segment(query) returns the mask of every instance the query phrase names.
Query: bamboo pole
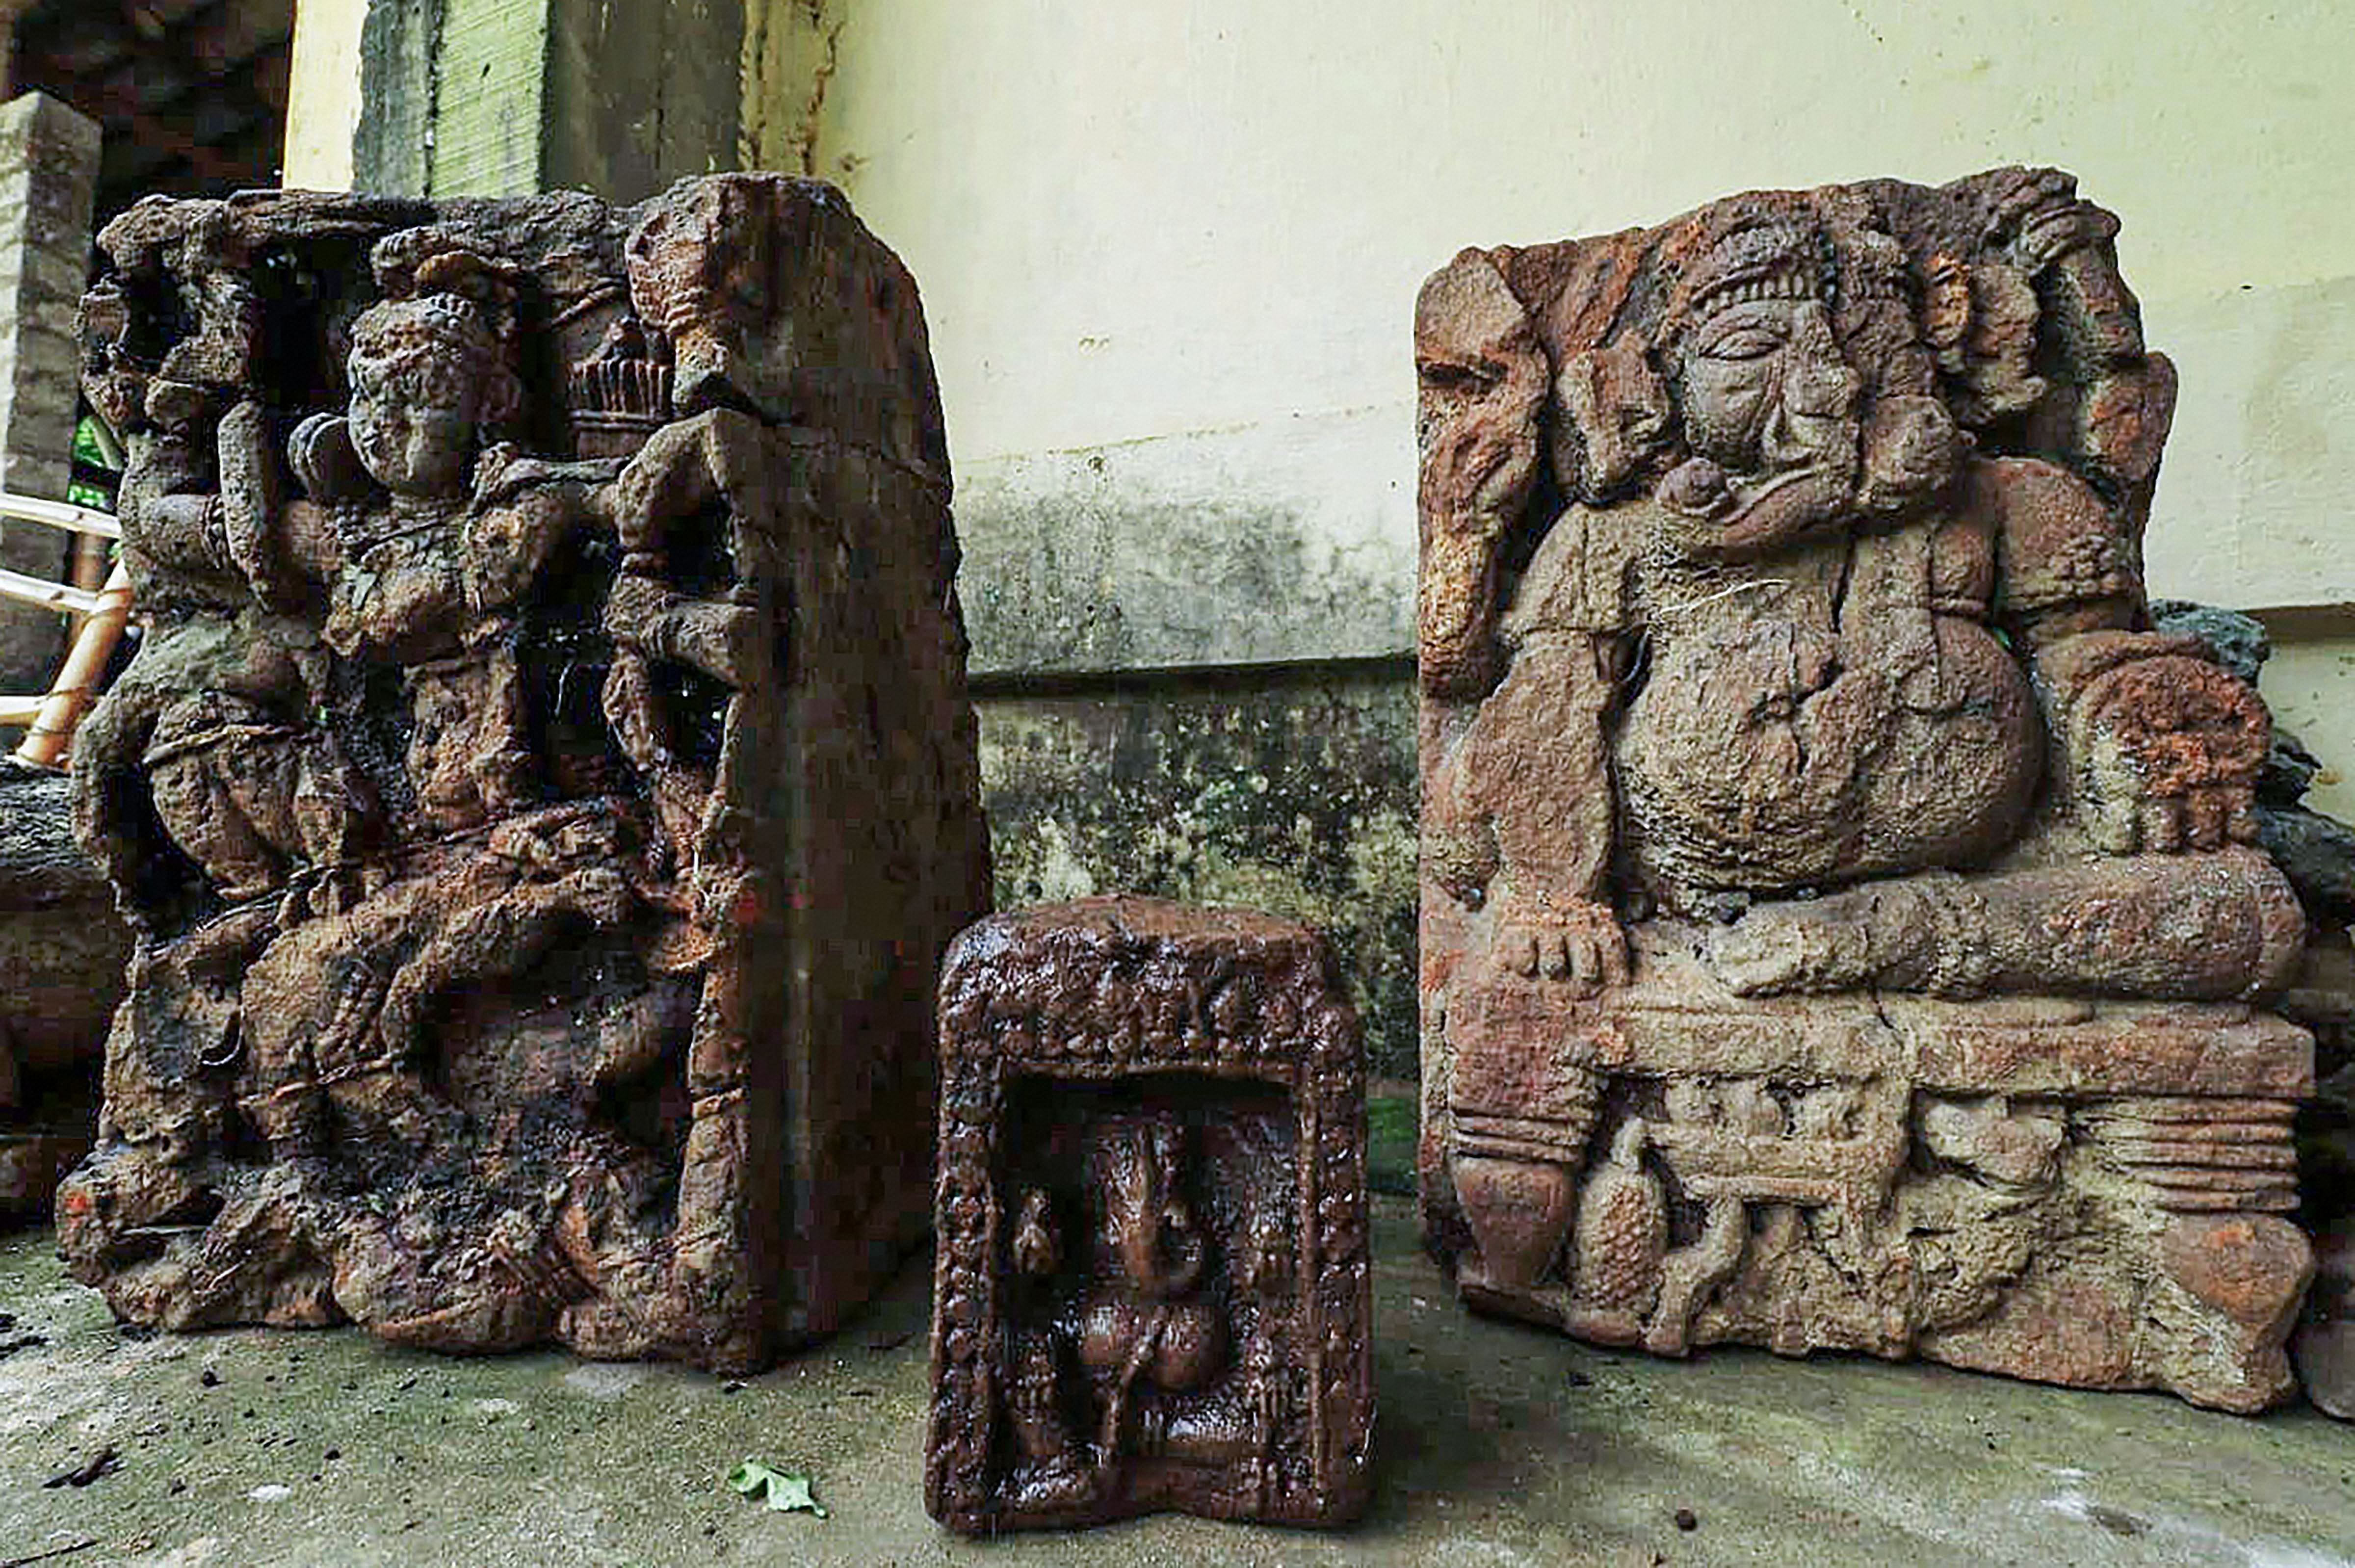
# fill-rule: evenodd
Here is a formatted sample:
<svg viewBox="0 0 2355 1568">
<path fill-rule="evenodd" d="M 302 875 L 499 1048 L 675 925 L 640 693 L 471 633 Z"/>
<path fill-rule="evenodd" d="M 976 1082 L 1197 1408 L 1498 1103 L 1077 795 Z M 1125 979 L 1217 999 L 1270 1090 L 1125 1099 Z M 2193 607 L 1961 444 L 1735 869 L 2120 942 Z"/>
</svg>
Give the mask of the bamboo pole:
<svg viewBox="0 0 2355 1568">
<path fill-rule="evenodd" d="M 95 697 L 95 689 L 128 622 L 133 592 L 126 569 L 118 562 L 97 598 L 94 610 L 75 638 L 58 677 L 15 755 L 16 760 L 37 766 L 54 768 L 61 764 L 77 725 Z"/>
<path fill-rule="evenodd" d="M 111 548 L 98 536 L 78 533 L 74 537 L 68 578 L 73 587 L 95 594 L 101 590 L 109 571 Z M 69 621 L 69 635 L 77 635 L 89 618 L 78 613 Z"/>
<path fill-rule="evenodd" d="M 73 586 L 0 568 L 0 598 L 42 608 L 85 615 L 95 614 L 99 607 L 99 595 Z"/>
<path fill-rule="evenodd" d="M 27 521 L 63 530 L 111 539 L 121 539 L 119 520 L 111 513 L 72 503 L 0 491 L 0 518 Z"/>
</svg>

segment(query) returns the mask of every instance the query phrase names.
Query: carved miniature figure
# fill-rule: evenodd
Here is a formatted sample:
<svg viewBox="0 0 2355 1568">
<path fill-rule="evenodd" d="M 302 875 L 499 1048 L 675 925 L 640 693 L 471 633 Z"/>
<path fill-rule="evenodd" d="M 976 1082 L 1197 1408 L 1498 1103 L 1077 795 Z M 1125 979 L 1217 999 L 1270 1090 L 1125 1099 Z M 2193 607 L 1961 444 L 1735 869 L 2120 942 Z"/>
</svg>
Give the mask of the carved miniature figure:
<svg viewBox="0 0 2355 1568">
<path fill-rule="evenodd" d="M 2138 545 L 2173 400 L 2172 368 L 2147 350 L 2109 244 L 2117 225 L 2053 171 L 2001 170 L 1934 189 L 1890 182 L 1733 197 L 1657 229 L 1527 249 L 1465 252 L 1426 284 L 1416 318 L 1422 442 L 1426 1213 L 1469 1301 L 1590 1337 L 1674 1353 L 1716 1340 L 1913 1353 L 2062 1382 L 2172 1388 L 2199 1402 L 2253 1410 L 2287 1391 L 2282 1338 L 2307 1275 L 2286 1120 L 2311 1083 L 2310 1041 L 2250 1004 L 2279 988 L 2298 960 L 2299 904 L 2255 839 L 2253 792 L 2269 727 L 2256 694 L 2196 639 L 2149 628 Z M 2103 1247 L 2061 1244 L 2090 1223 Z"/>
<path fill-rule="evenodd" d="M 943 1082 L 928 1507 L 964 1531 L 1092 1523 L 1165 1508 L 1222 1518 L 1323 1524 L 1346 1521 L 1364 1505 L 1370 1401 L 1361 1064 L 1355 1020 L 1337 990 L 1322 944 L 1305 929 L 1263 916 L 1113 897 L 991 918 L 952 947 L 941 988 Z"/>
<path fill-rule="evenodd" d="M 947 936 L 985 905 L 986 869 L 942 450 L 912 284 L 828 188 L 774 176 L 717 176 L 624 212 L 577 197 L 427 205 L 300 194 L 143 205 L 109 228 L 84 323 L 91 394 L 131 430 L 123 518 L 147 635 L 76 746 L 77 826 L 114 880 L 137 933 L 129 999 L 115 1020 L 101 1144 L 60 1191 L 59 1234 L 72 1267 L 129 1318 L 167 1326 L 358 1321 L 391 1339 L 460 1351 L 559 1340 L 597 1356 L 662 1355 L 742 1369 L 839 1321 L 922 1233 L 931 1115 L 930 974 Z M 776 360 L 900 389 L 902 443 L 740 406 L 675 407 L 666 337 L 632 315 L 633 272 L 733 266 L 679 255 L 714 238 L 667 215 L 700 204 L 717 184 L 751 229 L 788 228 L 858 307 L 797 317 L 804 297 L 750 311 L 734 328 Z"/>
</svg>

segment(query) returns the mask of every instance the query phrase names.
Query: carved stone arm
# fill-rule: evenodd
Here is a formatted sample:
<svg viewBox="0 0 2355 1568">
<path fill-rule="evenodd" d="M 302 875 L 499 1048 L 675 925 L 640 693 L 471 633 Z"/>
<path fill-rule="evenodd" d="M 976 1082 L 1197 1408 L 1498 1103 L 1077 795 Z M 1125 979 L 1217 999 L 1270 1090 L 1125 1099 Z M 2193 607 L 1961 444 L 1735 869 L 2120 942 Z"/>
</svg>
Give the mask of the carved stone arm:
<svg viewBox="0 0 2355 1568">
<path fill-rule="evenodd" d="M 770 619 L 756 608 L 724 602 L 691 598 L 644 578 L 625 574 L 615 579 L 603 613 L 606 629 L 617 641 L 655 657 L 688 663 L 730 688 L 740 690 L 756 688 L 773 674 L 766 635 Z"/>
<path fill-rule="evenodd" d="M 546 464 L 506 463 L 500 468 L 510 471 L 528 466 L 542 472 L 520 475 L 503 473 L 479 479 L 476 503 L 469 509 L 464 528 L 465 585 L 470 606 L 478 613 L 500 610 L 522 598 L 574 530 L 597 521 L 592 485 Z"/>
<path fill-rule="evenodd" d="M 1550 379 L 1546 358 L 1529 315 L 1488 255 L 1468 250 L 1426 283 L 1417 304 L 1419 504 L 1423 552 L 1418 594 L 1418 651 L 1423 688 L 1433 697 L 1476 697 L 1495 677 L 1499 551 L 1506 531 L 1527 504 L 1540 465 L 1539 413 Z"/>
</svg>

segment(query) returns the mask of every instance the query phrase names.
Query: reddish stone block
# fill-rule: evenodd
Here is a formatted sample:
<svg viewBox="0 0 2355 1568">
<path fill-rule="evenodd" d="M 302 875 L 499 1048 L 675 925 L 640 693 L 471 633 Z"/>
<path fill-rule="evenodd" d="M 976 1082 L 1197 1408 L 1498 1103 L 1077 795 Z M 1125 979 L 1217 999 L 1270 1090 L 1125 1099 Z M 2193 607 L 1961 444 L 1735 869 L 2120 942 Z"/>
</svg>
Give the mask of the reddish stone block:
<svg viewBox="0 0 2355 1568">
<path fill-rule="evenodd" d="M 144 638 L 75 743 L 78 827 L 121 891 L 138 939 L 109 1051 L 100 1146 L 61 1190 L 59 1236 L 72 1269 L 128 1318 L 168 1327 L 356 1320 L 389 1339 L 461 1352 L 558 1340 L 596 1356 L 666 1356 L 741 1371 L 838 1323 L 923 1235 L 932 1109 L 932 977 L 948 937 L 986 906 L 986 860 L 940 418 L 913 283 L 830 187 L 778 176 L 720 176 L 621 211 L 579 195 L 442 203 L 283 193 L 141 205 L 109 227 L 83 322 L 87 391 L 128 441 L 121 517 Z"/>
<path fill-rule="evenodd" d="M 1322 943 L 1304 927 L 1263 915 L 1108 897 L 990 918 L 963 933 L 946 957 L 939 998 L 942 1049 L 932 1409 L 927 1445 L 926 1503 L 935 1518 L 964 1533 L 1093 1523 L 1164 1509 L 1231 1520 L 1333 1525 L 1355 1517 L 1366 1501 L 1372 1402 L 1361 1042 Z"/>
<path fill-rule="evenodd" d="M 2297 965 L 2304 923 L 2290 884 L 2254 840 L 2269 720 L 2252 686 L 2197 639 L 2153 628 L 2138 547 L 2173 400 L 2173 371 L 2147 347 L 2111 244 L 2118 224 L 2056 171 L 2000 169 L 1934 188 L 1891 181 L 1732 197 L 1657 227 L 1559 243 L 1464 251 L 1425 284 L 1414 325 L 1421 391 L 1423 1198 L 1430 1236 L 1469 1303 L 1593 1339 L 1674 1354 L 1717 1340 L 1929 1356 L 2055 1382 L 2172 1389 L 2200 1403 L 2254 1410 L 2290 1392 L 2285 1344 L 2311 1263 L 2299 1231 L 2292 1111 L 2315 1085 L 2311 1037 L 2265 1010 Z"/>
</svg>

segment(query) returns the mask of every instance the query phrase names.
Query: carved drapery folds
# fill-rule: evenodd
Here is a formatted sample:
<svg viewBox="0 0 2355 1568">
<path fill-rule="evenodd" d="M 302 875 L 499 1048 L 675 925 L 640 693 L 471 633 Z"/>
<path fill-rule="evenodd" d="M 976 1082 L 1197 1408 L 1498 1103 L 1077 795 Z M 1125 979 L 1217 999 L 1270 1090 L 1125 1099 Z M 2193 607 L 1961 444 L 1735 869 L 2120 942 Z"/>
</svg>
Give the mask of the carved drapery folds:
<svg viewBox="0 0 2355 1568">
<path fill-rule="evenodd" d="M 82 322 L 88 392 L 129 440 L 121 515 L 144 641 L 76 745 L 78 831 L 110 870 L 138 933 L 130 999 L 115 1020 L 100 1147 L 61 1192 L 59 1227 L 71 1266 L 132 1319 L 170 1326 L 357 1320 L 392 1339 L 464 1351 L 558 1339 L 590 1352 L 749 1368 L 853 1307 L 923 1229 L 932 1103 L 929 981 L 948 936 L 986 905 L 986 868 L 939 415 L 914 284 L 829 187 L 777 176 L 699 179 L 628 211 L 578 196 L 438 204 L 294 194 L 143 204 L 108 228 Z"/>
<path fill-rule="evenodd" d="M 1422 398 L 1423 990 L 1429 1101 L 1422 1157 L 1427 1221 L 1468 1300 L 1594 1339 L 1674 1353 L 1711 1340 L 1871 1349 L 2095 1387 L 2166 1386 L 2200 1403 L 2253 1410 L 2287 1392 L 2282 1340 L 2309 1272 L 2286 1124 L 2312 1080 L 2311 1040 L 2257 1008 L 2296 968 L 2304 929 L 2296 897 L 2254 841 L 2252 792 L 2269 733 L 2263 703 L 2198 640 L 2150 629 L 2139 546 L 2173 400 L 2173 370 L 2147 347 L 2111 246 L 2117 224 L 2058 172 L 2003 169 L 1933 189 L 1891 181 L 1729 197 L 1657 228 L 1551 245 L 1465 251 L 1425 285 L 1414 326 Z"/>
</svg>

